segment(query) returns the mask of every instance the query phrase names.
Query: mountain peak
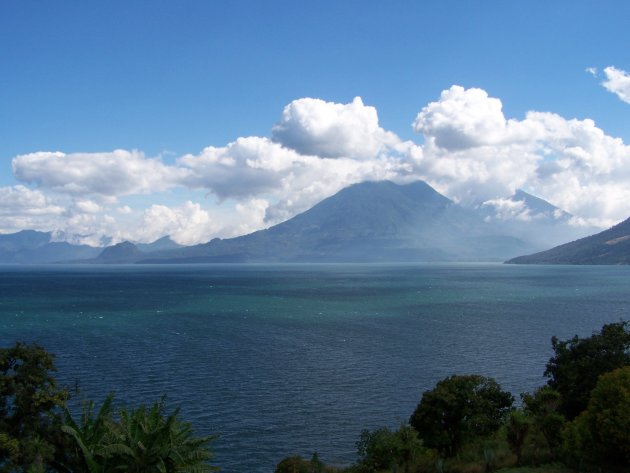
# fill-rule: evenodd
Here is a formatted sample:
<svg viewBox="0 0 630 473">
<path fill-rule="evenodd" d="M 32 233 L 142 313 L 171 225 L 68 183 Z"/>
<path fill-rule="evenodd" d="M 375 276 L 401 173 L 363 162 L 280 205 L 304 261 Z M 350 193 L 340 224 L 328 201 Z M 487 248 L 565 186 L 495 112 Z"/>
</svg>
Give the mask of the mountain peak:
<svg viewBox="0 0 630 473">
<path fill-rule="evenodd" d="M 521 189 L 517 189 L 510 199 L 511 200 L 517 202 L 523 202 L 525 205 L 533 215 L 543 215 L 557 219 L 570 219 L 572 215 L 543 199 L 535 196 L 526 192 Z"/>
<path fill-rule="evenodd" d="M 439 193 L 426 183 L 421 181 L 401 185 L 388 181 L 359 183 L 345 188 L 306 211 L 284 222 L 264 230 L 232 239 L 214 240 L 206 244 L 187 248 L 161 255 L 162 262 L 202 262 L 338 262 L 455 261 L 459 260 L 496 261 L 531 247 L 517 237 L 499 233 L 498 227 L 487 224 L 476 210 L 463 208 Z"/>
<path fill-rule="evenodd" d="M 96 258 L 98 262 L 109 263 L 116 263 L 132 261 L 141 257 L 145 254 L 134 244 L 128 241 L 125 241 L 105 248 Z"/>
<path fill-rule="evenodd" d="M 167 235 L 160 238 L 150 243 L 135 243 L 138 249 L 144 252 L 148 252 L 169 250 L 174 249 L 180 248 L 183 246 L 173 241 L 171 237 Z"/>
</svg>

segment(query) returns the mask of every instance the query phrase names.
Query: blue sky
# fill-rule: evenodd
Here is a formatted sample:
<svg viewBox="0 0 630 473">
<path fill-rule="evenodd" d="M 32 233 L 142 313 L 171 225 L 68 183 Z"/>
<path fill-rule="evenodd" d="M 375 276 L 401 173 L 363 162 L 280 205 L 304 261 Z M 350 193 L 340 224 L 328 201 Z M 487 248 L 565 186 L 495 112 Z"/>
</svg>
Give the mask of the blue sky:
<svg viewBox="0 0 630 473">
<path fill-rule="evenodd" d="M 363 1 L 162 1 L 56 2 L 8 1 L 0 3 L 0 199 L 0 232 L 11 232 L 27 227 L 82 235 L 91 243 L 104 234 L 147 241 L 168 232 L 188 243 L 255 230 L 289 217 L 349 184 L 382 177 L 402 182 L 422 178 L 455 200 L 476 205 L 486 201 L 502 206 L 517 185 L 545 198 L 591 223 L 606 225 L 627 217 L 622 206 L 630 180 L 630 105 L 623 99 L 627 86 L 630 3 L 623 1 L 508 2 L 504 1 Z M 137 229 L 129 222 L 144 222 Z M 531 111 L 546 115 L 526 116 Z"/>
</svg>

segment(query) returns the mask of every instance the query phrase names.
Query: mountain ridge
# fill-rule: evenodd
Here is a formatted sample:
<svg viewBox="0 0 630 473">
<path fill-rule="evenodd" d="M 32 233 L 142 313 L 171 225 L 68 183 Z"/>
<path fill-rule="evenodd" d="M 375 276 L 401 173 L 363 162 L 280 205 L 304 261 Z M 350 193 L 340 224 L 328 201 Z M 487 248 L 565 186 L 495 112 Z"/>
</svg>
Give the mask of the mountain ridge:
<svg viewBox="0 0 630 473">
<path fill-rule="evenodd" d="M 520 254 L 533 253 L 568 239 L 564 235 L 579 236 L 577 230 L 569 226 L 570 215 L 545 201 L 518 190 L 512 198 L 525 203 L 516 206 L 528 218 L 509 221 L 488 207 L 471 208 L 463 207 L 444 196 L 422 180 L 400 185 L 389 181 L 373 181 L 354 184 L 323 200 L 304 212 L 274 226 L 245 235 L 226 239 L 216 238 L 206 243 L 182 247 L 166 236 L 149 244 L 128 242 L 103 248 L 89 247 L 78 248 L 67 243 L 50 243 L 53 234 L 29 231 L 0 236 L 0 262 L 141 263 L 347 262 L 491 261 L 501 262 Z M 24 248 L 16 252 L 15 247 L 22 236 Z M 528 205 L 538 209 L 530 213 Z M 568 216 L 558 220 L 557 215 Z"/>
<path fill-rule="evenodd" d="M 520 256 L 505 262 L 509 264 L 571 264 L 578 265 L 601 264 L 630 264 L 630 217 L 608 229 L 593 235 L 560 245 L 544 251 L 532 254 Z"/>
<path fill-rule="evenodd" d="M 463 208 L 439 193 L 423 181 L 400 185 L 387 181 L 357 183 L 345 188 L 306 211 L 278 225 L 246 235 L 230 239 L 216 239 L 204 244 L 154 255 L 142 263 L 191 262 L 352 262 L 446 261 L 501 260 L 501 256 L 532 247 L 515 236 L 502 234 L 496 224 L 484 222 L 478 212 Z"/>
</svg>

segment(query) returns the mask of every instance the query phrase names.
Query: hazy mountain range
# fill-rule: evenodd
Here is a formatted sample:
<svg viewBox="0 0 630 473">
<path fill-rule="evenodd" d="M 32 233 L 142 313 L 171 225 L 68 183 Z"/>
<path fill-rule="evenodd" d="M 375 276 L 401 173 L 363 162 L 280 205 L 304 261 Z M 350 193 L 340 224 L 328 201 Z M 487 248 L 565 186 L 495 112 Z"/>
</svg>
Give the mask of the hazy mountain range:
<svg viewBox="0 0 630 473">
<path fill-rule="evenodd" d="M 204 244 L 182 247 L 166 237 L 149 244 L 120 243 L 104 249 L 51 241 L 52 234 L 27 230 L 9 235 L 0 235 L 0 263 L 19 263 L 83 262 L 88 263 L 186 263 L 209 262 L 380 262 L 433 261 L 500 261 L 520 255 L 537 251 L 586 235 L 591 230 L 570 225 L 571 216 L 549 203 L 519 190 L 508 200 L 501 201 L 501 206 L 519 210 L 510 218 L 502 215 L 497 206 L 486 205 L 475 208 L 465 208 L 448 199 L 422 181 L 404 185 L 383 181 L 357 184 L 344 189 L 319 203 L 309 210 L 273 227 L 235 238 L 213 240 Z"/>
</svg>

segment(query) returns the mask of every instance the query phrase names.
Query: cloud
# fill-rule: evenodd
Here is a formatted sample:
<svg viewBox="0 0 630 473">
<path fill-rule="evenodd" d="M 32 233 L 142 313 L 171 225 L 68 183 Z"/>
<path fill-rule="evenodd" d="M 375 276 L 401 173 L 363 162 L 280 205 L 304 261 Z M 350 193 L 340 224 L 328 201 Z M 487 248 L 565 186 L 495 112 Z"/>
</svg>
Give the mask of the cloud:
<svg viewBox="0 0 630 473">
<path fill-rule="evenodd" d="M 501 100 L 491 97 L 483 90 L 454 86 L 442 93 L 438 101 L 430 103 L 420 111 L 414 123 L 414 130 L 424 134 L 425 142 L 421 158 L 415 162 L 416 171 L 439 190 L 463 204 L 476 204 L 509 196 L 517 188 L 525 188 L 592 224 L 606 226 L 628 216 L 620 197 L 627 198 L 630 185 L 630 149 L 621 139 L 608 136 L 590 120 L 566 119 L 554 113 L 529 111 L 523 120 L 505 118 L 503 114 Z"/>
<path fill-rule="evenodd" d="M 108 153 L 77 153 L 67 154 L 60 152 L 39 152 L 17 156 L 12 160 L 13 172 L 16 178 L 22 182 L 34 184 L 40 188 L 60 193 L 79 196 L 97 195 L 103 197 L 116 197 L 126 195 L 163 191 L 176 185 L 178 180 L 184 177 L 185 170 L 175 168 L 164 165 L 160 160 L 147 158 L 141 153 L 137 151 L 116 150 Z"/>
<path fill-rule="evenodd" d="M 267 138 L 252 137 L 238 139 L 224 147 L 207 147 L 198 155 L 186 155 L 178 159 L 178 165 L 190 171 L 187 178 L 182 182 L 189 187 L 207 189 L 222 199 L 233 197 L 238 198 L 245 198 L 270 192 L 282 186 L 282 180 L 294 170 L 305 165 L 311 158 L 298 155 L 295 151 L 287 149 Z"/>
<path fill-rule="evenodd" d="M 105 244 L 116 243 L 120 241 L 115 238 L 119 232 L 122 222 L 117 221 L 114 217 L 105 211 L 97 214 L 93 213 L 84 213 L 69 211 L 63 214 L 63 218 L 59 220 L 55 227 L 56 241 L 68 241 L 74 244 L 83 244 L 93 246 L 102 246 Z"/>
<path fill-rule="evenodd" d="M 75 207 L 79 212 L 84 213 L 90 213 L 94 214 L 99 212 L 102 210 L 100 205 L 93 201 L 89 200 L 80 200 L 75 202 Z"/>
<path fill-rule="evenodd" d="M 377 112 L 374 107 L 364 105 L 360 97 L 356 97 L 351 103 L 343 104 L 328 102 L 319 99 L 303 98 L 292 102 L 284 108 L 281 118 L 272 129 L 273 140 L 304 155 L 311 155 L 326 158 L 335 158 L 344 157 L 362 160 L 373 159 L 388 147 L 399 141 L 395 134 L 385 131 L 379 126 Z"/>
<path fill-rule="evenodd" d="M 348 185 L 366 180 L 393 179 L 411 170 L 410 166 L 396 158 L 383 156 L 366 161 L 347 158 L 326 158 L 301 154 L 267 138 L 249 137 L 239 139 L 222 148 L 208 147 L 198 155 L 187 155 L 180 158 L 176 163 L 188 170 L 188 177 L 183 181 L 188 187 L 206 189 L 222 199 L 246 200 L 258 197 L 273 199 L 274 204 L 267 207 L 264 222 L 268 225 L 287 219 L 304 210 Z"/>
<path fill-rule="evenodd" d="M 623 101 L 630 104 L 630 74 L 624 71 L 611 66 L 604 68 L 604 72 L 606 79 L 602 84 L 607 90 L 615 94 Z"/>
<path fill-rule="evenodd" d="M 513 200 L 508 198 L 499 198 L 485 201 L 481 206 L 492 209 L 492 217 L 501 220 L 531 221 L 533 217 L 530 210 L 524 201 Z"/>
<path fill-rule="evenodd" d="M 43 193 L 37 190 L 32 190 L 22 185 L 15 185 L 17 186 L 0 187 L 0 233 L 10 233 L 24 229 L 51 230 L 59 218 L 64 213 L 64 208 L 54 202 Z"/>
<path fill-rule="evenodd" d="M 187 201 L 183 205 L 173 208 L 162 205 L 153 205 L 144 211 L 139 224 L 125 233 L 123 238 L 144 242 L 152 242 L 168 234 L 176 242 L 183 245 L 189 245 L 207 241 L 211 239 L 221 226 L 212 219 L 207 211 L 202 208 L 200 204 Z"/>
<path fill-rule="evenodd" d="M 626 204 L 630 199 L 630 148 L 620 139 L 609 136 L 591 120 L 567 119 L 554 113 L 530 111 L 521 118 L 505 117 L 501 100 L 480 89 L 455 86 L 443 91 L 438 98 L 420 109 L 412 128 L 423 136 L 423 144 L 400 140 L 395 134 L 380 127 L 375 107 L 367 106 L 358 98 L 347 105 L 309 98 L 295 100 L 285 107 L 269 137 L 242 137 L 223 146 L 208 146 L 197 154 L 183 155 L 169 165 L 136 151 L 117 150 L 105 153 L 82 153 L 40 152 L 14 157 L 13 168 L 16 178 L 37 188 L 21 186 L 0 189 L 0 210 L 13 219 L 0 230 L 11 228 L 48 228 L 83 235 L 84 241 L 97 242 L 107 234 L 117 241 L 125 239 L 147 242 L 169 234 L 178 242 L 187 244 L 204 242 L 216 236 L 229 237 L 261 229 L 292 217 L 351 184 L 371 180 L 391 180 L 401 183 L 422 179 L 452 199 L 465 205 L 492 205 L 507 218 L 527 219 L 527 213 L 506 200 L 520 187 L 576 215 L 584 223 L 607 226 L 629 216 Z M 190 190 L 207 194 L 203 205 L 188 199 L 169 206 L 153 204 L 150 199 L 168 191 L 171 199 Z M 149 197 L 131 198 L 139 193 Z"/>
<path fill-rule="evenodd" d="M 475 88 L 465 89 L 460 86 L 454 86 L 442 92 L 439 101 L 431 103 L 424 107 L 417 116 L 413 124 L 414 130 L 433 140 L 436 146 L 451 151 L 455 151 L 490 144 L 494 144 L 501 140 L 505 134 L 506 121 L 503 115 L 501 101 L 495 98 L 490 98 L 484 90 Z"/>
<path fill-rule="evenodd" d="M 597 77 L 598 72 L 597 68 L 593 67 L 589 67 L 585 69 L 585 71 L 595 77 Z"/>
<path fill-rule="evenodd" d="M 0 215 L 7 216 L 19 214 L 24 215 L 36 216 L 41 215 L 57 215 L 63 212 L 63 207 L 53 204 L 52 201 L 41 192 L 36 190 L 32 190 L 22 185 L 17 185 L 10 187 L 0 187 Z"/>
</svg>

